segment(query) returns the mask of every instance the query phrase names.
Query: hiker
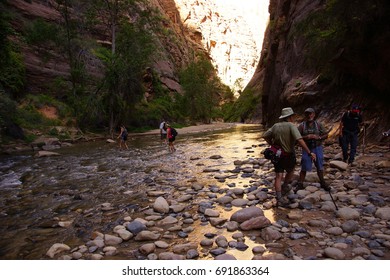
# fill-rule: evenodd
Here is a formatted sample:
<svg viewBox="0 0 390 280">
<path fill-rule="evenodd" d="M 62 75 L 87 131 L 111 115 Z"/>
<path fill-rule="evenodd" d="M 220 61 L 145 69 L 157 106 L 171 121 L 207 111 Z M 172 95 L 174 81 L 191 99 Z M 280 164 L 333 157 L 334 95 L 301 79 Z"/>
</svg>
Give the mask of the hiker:
<svg viewBox="0 0 390 280">
<path fill-rule="evenodd" d="M 177 150 L 175 148 L 174 145 L 175 137 L 176 137 L 175 133 L 175 129 L 170 126 L 171 125 L 167 123 L 166 125 L 167 127 L 167 138 L 169 145 L 169 150 L 171 153 Z"/>
<path fill-rule="evenodd" d="M 128 132 L 124 125 L 121 125 L 120 132 L 120 133 L 117 138 L 118 140 L 120 137 L 119 148 L 120 149 L 122 149 L 122 145 L 128 149 L 128 146 L 126 142 L 127 141 L 128 133 Z"/>
<path fill-rule="evenodd" d="M 351 107 L 351 109 L 344 113 L 343 113 L 340 124 L 339 131 L 339 141 L 342 149 L 343 159 L 344 162 L 348 162 L 348 164 L 352 164 L 354 161 L 356 153 L 358 142 L 358 135 L 360 131 L 360 127 L 359 126 L 362 122 L 362 117 L 361 112 L 358 105 L 354 104 Z"/>
<path fill-rule="evenodd" d="M 390 129 L 388 130 L 387 131 L 382 133 L 382 135 L 386 137 L 390 136 Z"/>
<path fill-rule="evenodd" d="M 319 122 L 315 120 L 315 110 L 312 108 L 308 108 L 304 111 L 305 115 L 305 120 L 299 124 L 298 129 L 301 134 L 303 139 L 310 150 L 310 152 L 316 154 L 316 159 L 314 162 L 316 169 L 317 174 L 319 178 L 321 187 L 326 191 L 330 191 L 330 187 L 326 183 L 324 179 L 324 172 L 323 161 L 324 163 L 323 148 L 322 141 L 328 137 L 328 133 L 325 129 L 323 125 Z M 306 175 L 306 173 L 312 171 L 313 162 L 311 157 L 303 148 L 302 152 L 301 163 L 301 170 L 299 176 L 299 180 L 296 187 L 296 191 L 302 189 L 304 189 L 303 185 Z"/>
<path fill-rule="evenodd" d="M 161 120 L 163 121 L 161 122 L 159 127 L 160 131 L 160 135 L 161 143 L 167 144 L 167 128 L 165 120 Z"/>
<path fill-rule="evenodd" d="M 289 203 L 287 198 L 285 197 L 291 189 L 291 185 L 289 185 L 292 181 L 294 170 L 296 163 L 295 149 L 294 149 L 296 142 L 309 154 L 312 160 L 316 160 L 316 155 L 309 150 L 302 137 L 297 127 L 292 123 L 295 119 L 295 114 L 291 107 L 282 108 L 280 119 L 281 121 L 275 124 L 268 130 L 262 136 L 268 144 L 275 147 L 281 151 L 281 155 L 278 161 L 273 163 L 275 170 L 275 177 L 274 186 L 276 194 L 276 206 L 279 207 L 279 206 L 283 207 L 288 206 Z M 286 171 L 283 186 L 282 182 L 284 171 Z"/>
</svg>

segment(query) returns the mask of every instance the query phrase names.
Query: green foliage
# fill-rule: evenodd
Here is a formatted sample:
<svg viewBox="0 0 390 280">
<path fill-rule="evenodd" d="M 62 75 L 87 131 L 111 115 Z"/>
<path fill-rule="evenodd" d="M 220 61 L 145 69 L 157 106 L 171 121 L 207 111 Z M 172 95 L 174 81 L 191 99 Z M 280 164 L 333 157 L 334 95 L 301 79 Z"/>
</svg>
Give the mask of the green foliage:
<svg viewBox="0 0 390 280">
<path fill-rule="evenodd" d="M 33 106 L 29 105 L 26 105 L 19 107 L 16 113 L 15 119 L 15 123 L 24 128 L 33 129 L 41 129 L 48 126 L 60 125 L 60 121 L 46 118 Z"/>
<path fill-rule="evenodd" d="M 238 99 L 235 103 L 229 103 L 224 106 L 223 110 L 225 118 L 225 121 L 235 122 L 240 121 L 240 122 L 250 117 L 250 116 L 260 101 L 260 96 L 255 96 L 251 90 L 245 90 Z"/>
<path fill-rule="evenodd" d="M 49 119 L 43 116 L 38 110 L 46 106 L 55 107 L 59 115 L 63 117 L 69 116 L 71 111 L 68 106 L 52 97 L 43 94 L 41 95 L 27 95 L 22 104 L 18 106 L 14 115 L 13 121 L 17 124 L 22 127 L 31 129 L 35 128 L 42 129 L 49 126 L 61 125 L 61 119 Z"/>
<path fill-rule="evenodd" d="M 17 95 L 24 86 L 25 82 L 25 67 L 23 62 L 22 57 L 18 51 L 16 45 L 10 42 L 8 36 L 12 33 L 12 29 L 8 22 L 9 22 L 9 17 L 4 13 L 5 8 L 2 0 L 0 3 L 0 71 L 0 89 L 2 89 L 10 92 Z"/>
<path fill-rule="evenodd" d="M 209 122 L 212 117 L 213 108 L 218 105 L 218 96 L 220 83 L 218 79 L 212 77 L 215 77 L 215 71 L 210 61 L 203 57 L 202 57 L 197 61 L 192 63 L 180 73 L 180 78 L 181 84 L 185 92 L 183 99 L 179 101 L 181 102 L 183 114 L 194 120 L 199 120 Z"/>
<path fill-rule="evenodd" d="M 25 38 L 27 43 L 31 45 L 44 46 L 56 45 L 60 43 L 60 26 L 54 24 L 46 21 L 42 19 L 36 19 L 26 25 L 25 30 Z"/>
<path fill-rule="evenodd" d="M 0 90 L 0 127 L 6 126 L 11 123 L 12 123 L 12 117 L 15 115 L 16 111 L 16 102 L 11 99 L 4 91 Z"/>
<path fill-rule="evenodd" d="M 152 100 L 151 102 L 142 102 L 135 106 L 132 112 L 131 117 L 130 125 L 133 127 L 150 127 L 154 129 L 159 125 L 161 119 L 166 119 L 172 122 L 183 119 L 183 117 L 180 112 L 177 108 L 177 104 L 168 96 L 162 96 Z"/>
<path fill-rule="evenodd" d="M 13 51 L 8 51 L 8 58 L 4 64 L 0 68 L 0 84 L 3 88 L 8 90 L 13 93 L 19 93 L 23 88 L 25 84 L 25 66 L 21 54 Z"/>
</svg>

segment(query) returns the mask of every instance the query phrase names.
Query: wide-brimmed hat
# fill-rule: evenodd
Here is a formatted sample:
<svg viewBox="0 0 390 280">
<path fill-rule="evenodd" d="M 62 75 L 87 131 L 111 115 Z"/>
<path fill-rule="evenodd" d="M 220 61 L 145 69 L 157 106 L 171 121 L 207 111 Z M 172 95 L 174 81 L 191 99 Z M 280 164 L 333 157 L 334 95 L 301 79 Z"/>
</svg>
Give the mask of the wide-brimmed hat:
<svg viewBox="0 0 390 280">
<path fill-rule="evenodd" d="M 281 119 L 286 118 L 290 116 L 295 114 L 291 107 L 285 107 L 287 108 L 283 108 L 281 114 L 282 115 L 278 118 Z"/>
<path fill-rule="evenodd" d="M 315 110 L 312 108 L 308 108 L 303 112 L 308 113 L 315 113 Z"/>
</svg>

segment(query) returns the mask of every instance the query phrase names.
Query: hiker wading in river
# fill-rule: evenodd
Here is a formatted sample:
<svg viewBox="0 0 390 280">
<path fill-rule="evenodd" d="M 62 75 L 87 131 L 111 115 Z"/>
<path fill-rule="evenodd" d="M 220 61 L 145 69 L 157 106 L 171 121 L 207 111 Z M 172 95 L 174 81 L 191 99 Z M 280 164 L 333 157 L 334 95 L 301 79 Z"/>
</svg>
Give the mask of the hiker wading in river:
<svg viewBox="0 0 390 280">
<path fill-rule="evenodd" d="M 319 178 L 321 187 L 325 190 L 329 192 L 330 188 L 326 183 L 324 179 L 324 172 L 323 161 L 324 163 L 323 148 L 322 141 L 328 137 L 328 133 L 325 129 L 323 125 L 319 122 L 315 120 L 315 110 L 312 108 L 307 108 L 305 111 L 305 119 L 300 125 L 299 123 L 298 129 L 301 134 L 303 139 L 310 150 L 310 152 L 316 154 L 316 159 L 314 162 L 316 169 L 317 174 Z M 302 152 L 301 165 L 301 169 L 299 177 L 299 181 L 297 185 L 297 190 L 304 189 L 303 185 L 306 175 L 306 173 L 312 171 L 313 162 L 309 154 L 304 150 Z"/>
<path fill-rule="evenodd" d="M 295 114 L 291 107 L 282 108 L 281 116 L 279 118 L 281 121 L 275 124 L 263 134 L 263 137 L 268 144 L 281 150 L 280 159 L 274 163 L 275 173 L 275 177 L 274 186 L 276 194 L 276 206 L 284 207 L 289 205 L 289 201 L 285 196 L 291 189 L 291 185 L 294 169 L 296 164 L 295 145 L 297 143 L 310 155 L 311 160 L 316 160 L 316 155 L 309 150 L 302 137 L 297 127 L 292 123 L 295 119 Z M 283 185 L 282 186 L 282 181 L 285 170 L 286 172 Z"/>
</svg>

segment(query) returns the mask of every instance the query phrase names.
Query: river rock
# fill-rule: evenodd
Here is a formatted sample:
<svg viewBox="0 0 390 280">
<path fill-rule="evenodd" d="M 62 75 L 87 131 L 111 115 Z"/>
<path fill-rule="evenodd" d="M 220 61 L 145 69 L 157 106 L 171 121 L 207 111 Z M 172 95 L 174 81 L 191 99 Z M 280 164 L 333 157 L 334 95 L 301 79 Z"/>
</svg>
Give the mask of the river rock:
<svg viewBox="0 0 390 280">
<path fill-rule="evenodd" d="M 283 236 L 279 231 L 271 227 L 268 227 L 262 230 L 261 231 L 261 238 L 267 242 L 272 241 L 274 241 L 282 238 Z"/>
<path fill-rule="evenodd" d="M 177 254 L 170 252 L 163 252 L 158 255 L 158 258 L 161 260 L 184 260 L 186 259 L 185 256 L 178 254 Z"/>
<path fill-rule="evenodd" d="M 155 244 L 157 248 L 165 249 L 169 247 L 169 244 L 164 241 L 155 241 L 154 244 Z"/>
<path fill-rule="evenodd" d="M 119 229 L 115 232 L 120 236 L 120 238 L 126 241 L 131 239 L 133 236 L 133 234 L 129 231 L 125 229 Z"/>
<path fill-rule="evenodd" d="M 161 213 L 168 213 L 169 211 L 169 205 L 165 198 L 161 196 L 155 200 L 155 201 L 153 205 L 153 209 L 158 212 Z"/>
<path fill-rule="evenodd" d="M 359 230 L 359 223 L 357 221 L 353 220 L 348 220 L 342 224 L 342 228 L 344 232 L 348 233 L 352 233 L 358 230 Z"/>
<path fill-rule="evenodd" d="M 182 204 L 173 204 L 175 205 L 171 205 L 170 208 L 174 213 L 178 213 L 183 211 L 187 206 L 188 205 Z"/>
<path fill-rule="evenodd" d="M 117 245 L 123 242 L 122 238 L 118 237 L 119 236 L 114 236 L 109 234 L 105 234 L 104 236 L 104 240 L 106 245 Z"/>
<path fill-rule="evenodd" d="M 226 223 L 226 227 L 228 231 L 236 231 L 239 227 L 239 223 L 235 221 L 229 221 Z"/>
<path fill-rule="evenodd" d="M 209 220 L 211 225 L 216 226 L 218 226 L 223 224 L 228 220 L 225 218 L 210 218 Z"/>
<path fill-rule="evenodd" d="M 245 221 L 244 222 L 240 224 L 240 229 L 243 230 L 261 229 L 266 227 L 270 225 L 271 223 L 269 219 L 264 216 L 258 216 Z"/>
<path fill-rule="evenodd" d="M 54 256 L 58 254 L 63 252 L 68 251 L 71 249 L 68 245 L 61 243 L 54 243 L 47 252 L 46 255 L 50 257 L 50 258 L 54 258 Z"/>
<path fill-rule="evenodd" d="M 166 217 L 162 220 L 157 223 L 160 226 L 162 226 L 174 224 L 178 222 L 178 221 L 175 217 L 169 216 Z"/>
<path fill-rule="evenodd" d="M 347 207 L 343 207 L 337 211 L 337 216 L 345 220 L 352 220 L 359 219 L 360 215 L 360 214 L 357 210 Z"/>
<path fill-rule="evenodd" d="M 288 218 L 289 218 L 293 220 L 298 220 L 302 219 L 303 215 L 301 210 L 293 210 L 291 211 L 287 214 Z"/>
<path fill-rule="evenodd" d="M 254 217 L 263 216 L 264 216 L 263 210 L 255 206 L 252 206 L 247 208 L 241 209 L 234 213 L 230 218 L 231 221 L 237 221 L 235 222 L 241 223 Z"/>
<path fill-rule="evenodd" d="M 271 254 L 263 255 L 256 255 L 251 259 L 254 260 L 286 260 L 286 258 L 283 254 L 277 253 L 269 253 Z"/>
<path fill-rule="evenodd" d="M 346 259 L 345 258 L 345 254 L 340 250 L 336 248 L 332 247 L 327 247 L 324 251 L 324 255 L 333 259 L 340 260 Z"/>
<path fill-rule="evenodd" d="M 328 234 L 335 235 L 341 235 L 343 232 L 342 228 L 338 227 L 332 227 L 327 229 L 324 231 Z"/>
<path fill-rule="evenodd" d="M 376 212 L 375 213 L 375 217 L 385 220 L 390 220 L 390 207 L 385 207 L 381 208 L 378 208 Z"/>
<path fill-rule="evenodd" d="M 353 248 L 352 253 L 353 255 L 358 256 L 368 257 L 371 253 L 371 252 L 368 248 L 364 247 L 356 247 L 358 248 Z"/>
<path fill-rule="evenodd" d="M 252 252 L 255 254 L 263 254 L 266 250 L 263 246 L 259 245 L 260 246 L 256 246 L 252 248 Z"/>
<path fill-rule="evenodd" d="M 104 251 L 105 256 L 112 256 L 116 255 L 117 251 L 117 248 L 113 246 L 108 246 L 103 248 L 103 253 Z"/>
<path fill-rule="evenodd" d="M 222 196 L 218 198 L 217 197 L 217 202 L 221 204 L 227 204 L 232 202 L 233 200 L 234 199 L 230 196 L 224 195 L 226 196 Z"/>
<path fill-rule="evenodd" d="M 129 231 L 135 235 L 142 231 L 147 229 L 147 227 L 141 222 L 137 220 L 135 220 L 126 225 L 126 227 Z"/>
<path fill-rule="evenodd" d="M 330 161 L 329 164 L 332 168 L 333 167 L 340 169 L 338 170 L 346 171 L 348 167 L 348 164 L 342 161 L 334 160 L 332 161 Z"/>
<path fill-rule="evenodd" d="M 55 152 L 45 151 L 37 151 L 39 152 L 35 155 L 38 157 L 45 157 L 56 156 L 60 156 L 60 154 Z"/>
<path fill-rule="evenodd" d="M 197 249 L 198 245 L 196 242 L 190 242 L 188 243 L 175 245 L 172 249 L 174 253 L 181 254 L 185 253 L 191 249 Z"/>
<path fill-rule="evenodd" d="M 194 259 L 198 257 L 199 257 L 199 252 L 195 249 L 191 249 L 187 251 L 186 256 L 187 259 Z"/>
<path fill-rule="evenodd" d="M 204 213 L 206 215 L 204 216 L 213 217 L 219 217 L 220 214 L 219 211 L 211 209 L 206 209 Z"/>
<path fill-rule="evenodd" d="M 148 255 L 154 252 L 156 248 L 156 245 L 153 243 L 146 243 L 148 244 L 144 244 L 137 250 L 141 251 L 139 252 L 145 255 Z"/>
<path fill-rule="evenodd" d="M 160 235 L 147 230 L 146 230 L 139 232 L 134 239 L 134 240 L 139 241 L 148 241 L 155 240 L 159 239 Z"/>
<path fill-rule="evenodd" d="M 246 199 L 235 199 L 230 203 L 234 206 L 238 207 L 242 207 L 248 204 L 249 201 Z"/>
<path fill-rule="evenodd" d="M 214 240 L 210 239 L 203 239 L 202 241 L 201 239 L 200 245 L 206 247 L 212 246 L 214 242 Z"/>
<path fill-rule="evenodd" d="M 232 255 L 224 253 L 224 254 L 217 255 L 214 259 L 217 260 L 236 260 L 236 258 Z"/>
</svg>

